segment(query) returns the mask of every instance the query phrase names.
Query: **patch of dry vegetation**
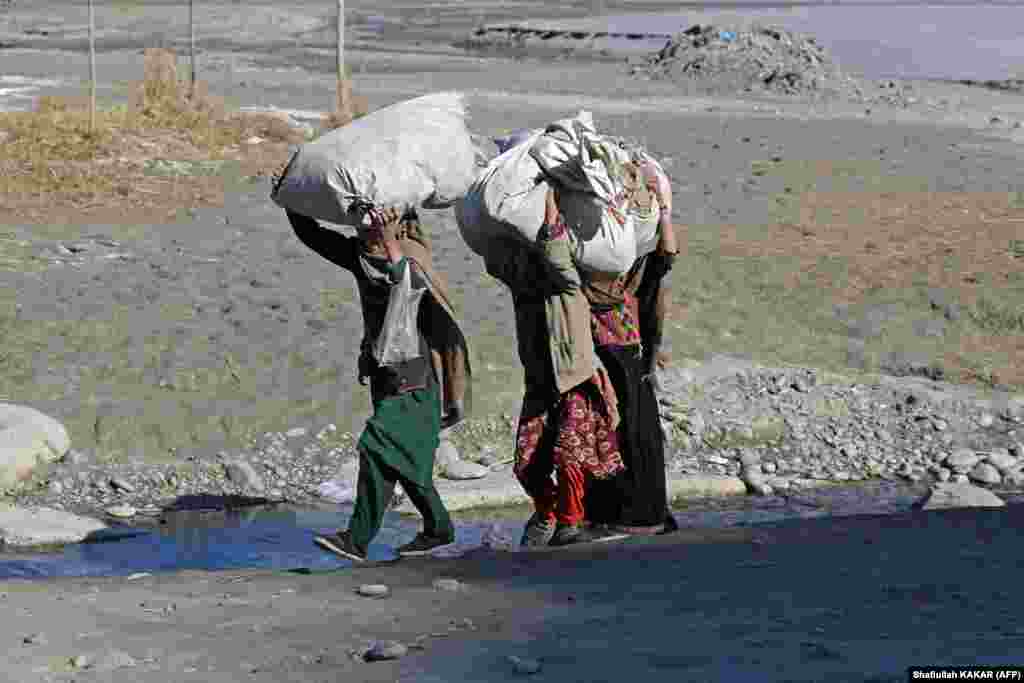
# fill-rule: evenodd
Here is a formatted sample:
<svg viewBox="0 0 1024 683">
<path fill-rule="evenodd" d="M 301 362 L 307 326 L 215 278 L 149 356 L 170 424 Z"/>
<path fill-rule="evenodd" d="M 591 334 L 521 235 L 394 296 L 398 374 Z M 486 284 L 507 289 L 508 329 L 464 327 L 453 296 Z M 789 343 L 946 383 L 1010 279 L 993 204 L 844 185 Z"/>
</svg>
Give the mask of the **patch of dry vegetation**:
<svg viewBox="0 0 1024 683">
<path fill-rule="evenodd" d="M 100 218 L 120 222 L 141 211 L 149 216 L 173 213 L 182 208 L 221 202 L 226 184 L 238 178 L 267 175 L 287 157 L 288 145 L 304 142 L 304 132 L 291 126 L 286 118 L 269 114 L 228 112 L 222 100 L 210 94 L 204 81 L 193 85 L 178 77 L 175 54 L 162 48 L 145 50 L 143 80 L 134 85 L 128 105 L 97 111 L 95 129 L 90 131 L 87 99 L 42 97 L 32 112 L 0 113 L 0 134 L 5 152 L 0 162 L 0 222 L 69 222 Z M 146 172 L 147 164 L 156 160 L 179 162 L 229 161 L 236 177 L 176 175 L 169 177 Z M 330 128 L 348 122 L 342 117 L 331 117 Z M 357 100 L 357 111 L 366 112 L 365 100 Z"/>
<path fill-rule="evenodd" d="M 698 235 L 693 225 L 683 229 L 691 248 L 687 271 L 676 274 L 675 316 L 684 331 L 679 348 L 715 347 L 740 352 L 771 349 L 787 363 L 842 367 L 850 341 L 843 323 L 833 313 L 836 303 L 855 310 L 874 305 L 895 305 L 905 313 L 865 339 L 870 370 L 886 352 L 901 349 L 930 354 L 949 381 L 1024 389 L 1024 206 L 1006 193 L 867 192 L 813 192 L 802 195 L 792 219 L 763 226 L 718 225 Z M 944 313 L 929 304 L 929 293 L 938 290 L 963 313 L 943 321 Z M 913 332 L 912 321 L 933 320 L 945 329 L 932 337 Z M 731 337 L 722 338 L 719 330 L 730 330 Z"/>
</svg>

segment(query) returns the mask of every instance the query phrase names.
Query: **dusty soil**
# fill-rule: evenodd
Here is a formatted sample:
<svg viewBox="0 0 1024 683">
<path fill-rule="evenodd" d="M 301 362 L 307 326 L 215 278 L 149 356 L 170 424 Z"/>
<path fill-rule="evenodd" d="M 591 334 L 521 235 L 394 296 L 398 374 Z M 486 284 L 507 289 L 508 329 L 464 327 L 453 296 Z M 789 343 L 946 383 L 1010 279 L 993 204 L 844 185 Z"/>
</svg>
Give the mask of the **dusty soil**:
<svg viewBox="0 0 1024 683">
<path fill-rule="evenodd" d="M 1021 649 L 1019 509 L 806 522 L 779 530 L 754 529 L 630 542 L 627 553 L 601 549 L 394 565 L 321 576 L 245 574 L 4 584 L 3 609 L 9 624 L 3 670 L 11 681 L 504 680 L 511 677 L 507 654 L 541 659 L 540 680 L 904 680 L 908 663 L 1004 664 Z M 1024 102 L 1011 94 L 940 84 L 922 84 L 944 109 L 865 109 L 846 104 L 680 97 L 670 86 L 628 79 L 623 65 L 470 55 L 450 46 L 478 22 L 525 16 L 585 16 L 592 6 L 466 3 L 421 7 L 353 1 L 351 61 L 356 90 L 378 106 L 434 90 L 456 88 L 474 92 L 474 126 L 484 134 L 537 125 L 589 107 L 604 130 L 639 136 L 669 165 L 686 254 L 675 272 L 674 355 L 699 358 L 712 351 L 853 373 L 884 369 L 896 353 L 917 353 L 942 364 L 948 376 L 991 386 L 1024 387 L 1021 317 L 1024 166 L 1019 145 Z M 67 422 L 75 445 L 111 459 L 182 462 L 187 455 L 244 445 L 263 431 L 330 422 L 354 431 L 366 413 L 367 397 L 354 381 L 353 331 L 361 325 L 350 278 L 302 249 L 260 180 L 182 206 L 176 216 L 117 208 L 79 222 L 65 211 L 0 219 L 0 397 L 33 405 Z M 228 103 L 325 111 L 333 104 L 330 12 L 310 3 L 279 11 L 267 3 L 200 5 L 201 70 Z M 521 374 L 509 336 L 511 302 L 459 240 L 449 212 L 426 216 L 473 342 L 480 415 L 514 411 Z M 0 15 L 3 69 L 32 76 L 65 75 L 55 94 L 82 94 L 84 7 L 14 1 L 12 14 Z M 138 74 L 140 48 L 184 40 L 183 10 L 178 3 L 102 3 L 101 97 L 119 103 Z M 378 637 L 407 642 L 444 632 L 398 662 L 367 664 L 349 658 Z M 353 586 L 389 583 L 393 597 L 375 602 L 353 595 Z M 441 574 L 466 581 L 466 593 L 435 592 L 430 581 Z M 657 9 L 669 3 L 609 2 L 608 11 Z"/>
<path fill-rule="evenodd" d="M 7 680 L 18 681 L 339 681 L 500 681 L 521 679 L 507 658 L 511 655 L 540 661 L 538 680 L 618 681 L 626 676 L 645 681 L 778 680 L 903 681 L 909 665 L 1019 665 L 1024 631 L 1017 580 L 1021 561 L 1021 510 L 1016 506 L 996 511 L 959 511 L 829 519 L 712 532 L 691 530 L 676 535 L 566 551 L 478 555 L 457 560 L 413 561 L 314 575 L 286 573 L 177 574 L 142 578 L 0 584 L 3 611 L 13 617 L 3 660 Z M 414 647 L 398 661 L 365 663 L 358 657 L 376 640 L 393 640 Z M 368 583 L 389 585 L 391 596 L 381 599 L 358 597 L 354 589 Z M 432 587 L 438 577 L 462 582 L 455 593 Z"/>
<path fill-rule="evenodd" d="M 375 107 L 429 91 L 454 87 L 472 93 L 473 126 L 484 135 L 539 124 L 589 107 L 604 130 L 641 137 L 666 163 L 674 181 L 676 215 L 687 254 L 677 272 L 672 343 L 677 359 L 721 350 L 774 364 L 809 365 L 847 372 L 888 371 L 908 352 L 942 366 L 944 378 L 1007 388 L 1022 386 L 1021 190 L 1024 184 L 1013 121 L 1024 117 L 1021 99 L 1002 93 L 938 84 L 920 86 L 950 104 L 944 111 L 879 109 L 870 113 L 845 103 L 679 97 L 668 85 L 632 80 L 623 64 L 482 57 L 449 46 L 483 13 L 489 21 L 515 12 L 482 3 L 461 11 L 445 6 L 427 10 L 354 4 L 349 59 L 357 91 Z M 235 172 L 228 177 L 177 178 L 156 207 L 121 204 L 94 208 L 95 214 L 39 206 L 29 219 L 8 217 L 0 243 L 4 356 L 0 396 L 31 403 L 66 420 L 76 446 L 116 459 L 133 456 L 152 461 L 247 445 L 262 432 L 334 422 L 343 430 L 358 430 L 368 400 L 354 379 L 351 332 L 360 322 L 350 279 L 302 248 L 268 197 L 265 178 L 239 184 Z M 273 5 L 254 3 L 243 25 L 227 6 L 204 6 L 199 15 L 200 73 L 228 104 L 325 111 L 334 103 L 329 17 L 321 7 L 299 6 L 275 34 Z M 450 211 L 426 216 L 474 345 L 479 416 L 515 412 L 521 372 L 507 333 L 511 301 L 458 238 Z M 67 74 L 68 80 L 53 93 L 81 94 L 73 75 L 87 73 L 78 14 L 56 27 L 51 11 L 15 4 L 4 25 L 4 68 L 31 75 Z M 182 38 L 177 7 L 101 4 L 100 98 L 124 102 L 139 71 L 139 49 L 156 41 L 171 45 Z M 963 310 L 958 320 L 946 320 L 929 297 L 933 289 Z M 865 331 L 849 322 L 855 315 L 883 321 Z M 584 8 L 568 7 L 537 14 L 583 16 Z M 656 9 L 655 4 L 621 3 L 611 9 Z M 285 150 L 267 147 L 268 159 Z"/>
</svg>

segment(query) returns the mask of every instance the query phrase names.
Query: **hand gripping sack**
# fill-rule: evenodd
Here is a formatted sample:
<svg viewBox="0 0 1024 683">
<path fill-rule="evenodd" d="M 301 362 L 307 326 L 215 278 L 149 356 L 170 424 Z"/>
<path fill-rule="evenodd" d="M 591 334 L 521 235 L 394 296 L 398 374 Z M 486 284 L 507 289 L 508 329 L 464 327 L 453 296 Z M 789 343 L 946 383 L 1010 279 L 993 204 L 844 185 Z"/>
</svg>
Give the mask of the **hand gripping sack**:
<svg viewBox="0 0 1024 683">
<path fill-rule="evenodd" d="M 436 93 L 395 104 L 372 113 L 300 147 L 272 192 L 271 198 L 279 206 L 310 217 L 337 224 L 356 225 L 359 217 L 351 210 L 354 206 L 446 208 L 467 190 L 478 172 L 482 153 L 466 125 L 466 108 L 461 93 Z"/>
<path fill-rule="evenodd" d="M 392 285 L 389 295 L 389 301 L 381 331 L 373 347 L 374 357 L 380 366 L 394 366 L 421 356 L 418 320 L 419 307 L 426 288 L 413 289 L 411 277 L 411 264 L 407 261 L 403 269 L 403 274 L 398 283 Z"/>
</svg>

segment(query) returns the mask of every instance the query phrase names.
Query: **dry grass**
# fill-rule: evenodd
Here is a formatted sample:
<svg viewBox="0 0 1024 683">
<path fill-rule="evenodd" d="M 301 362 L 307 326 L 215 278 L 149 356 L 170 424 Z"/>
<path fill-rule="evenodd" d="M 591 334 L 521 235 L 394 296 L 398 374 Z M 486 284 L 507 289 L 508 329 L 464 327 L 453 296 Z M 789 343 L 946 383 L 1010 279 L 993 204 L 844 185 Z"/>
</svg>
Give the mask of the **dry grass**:
<svg viewBox="0 0 1024 683">
<path fill-rule="evenodd" d="M 866 339 L 866 353 L 876 366 L 885 353 L 901 349 L 931 356 L 949 381 L 1024 387 L 1024 206 L 1007 193 L 814 192 L 802 195 L 791 221 L 760 226 L 689 226 L 687 238 L 691 251 L 685 272 L 678 272 L 675 316 L 682 329 L 681 348 L 704 346 L 757 353 L 769 349 L 788 363 L 843 366 L 849 342 L 845 326 L 833 313 L 835 303 L 859 312 L 874 306 L 894 306 L 901 312 Z M 942 336 L 924 337 L 912 331 L 911 321 L 943 320 L 944 310 L 930 304 L 929 293 L 941 289 L 946 300 L 959 306 L 962 315 L 944 322 L 946 330 Z"/>
<path fill-rule="evenodd" d="M 266 114 L 246 114 L 227 111 L 222 100 L 210 94 L 205 83 L 197 82 L 194 88 L 178 76 L 174 52 L 162 49 L 146 49 L 142 80 L 133 86 L 128 106 L 108 108 L 98 112 L 96 130 L 89 132 L 87 102 L 84 98 L 41 98 L 33 112 L 0 113 L 0 138 L 4 138 L 4 155 L 0 163 L 0 222 L 72 222 L 86 219 L 131 220 L 132 208 L 152 215 L 219 201 L 230 178 L 177 176 L 169 178 L 146 173 L 146 165 L 156 159 L 181 162 L 225 161 L 241 176 L 268 175 L 287 155 L 287 145 L 304 141 L 303 132 L 290 126 L 284 118 Z M 260 143 L 248 144 L 254 138 L 260 138 Z"/>
</svg>

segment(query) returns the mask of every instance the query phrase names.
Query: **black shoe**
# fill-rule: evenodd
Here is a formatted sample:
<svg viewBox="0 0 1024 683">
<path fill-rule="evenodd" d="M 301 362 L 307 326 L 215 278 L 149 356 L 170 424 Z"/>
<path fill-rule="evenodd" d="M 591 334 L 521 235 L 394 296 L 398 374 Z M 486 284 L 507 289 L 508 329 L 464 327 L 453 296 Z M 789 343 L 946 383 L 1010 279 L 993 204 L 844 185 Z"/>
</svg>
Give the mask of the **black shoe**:
<svg viewBox="0 0 1024 683">
<path fill-rule="evenodd" d="M 429 536 L 419 532 L 411 542 L 396 549 L 399 555 L 405 557 L 426 555 L 437 549 L 448 546 L 454 543 L 455 539 L 453 534 L 442 536 Z"/>
<path fill-rule="evenodd" d="M 556 528 L 556 524 L 552 521 L 541 520 L 535 512 L 526 524 L 520 544 L 521 548 L 531 548 L 544 547 L 548 545 L 555 534 Z"/>
<path fill-rule="evenodd" d="M 679 531 L 680 527 L 672 514 L 668 514 L 664 525 L 664 529 L 660 534 L 670 534 Z"/>
<path fill-rule="evenodd" d="M 367 553 L 356 547 L 351 538 L 350 532 L 346 531 L 341 531 L 329 536 L 318 536 L 314 538 L 314 543 L 320 547 L 328 551 L 347 559 L 357 562 L 364 562 L 367 558 Z"/>
<path fill-rule="evenodd" d="M 548 545 L 556 547 L 582 543 L 604 542 L 626 538 L 626 534 L 618 534 L 601 527 L 586 528 L 580 525 L 559 525 Z"/>
</svg>

